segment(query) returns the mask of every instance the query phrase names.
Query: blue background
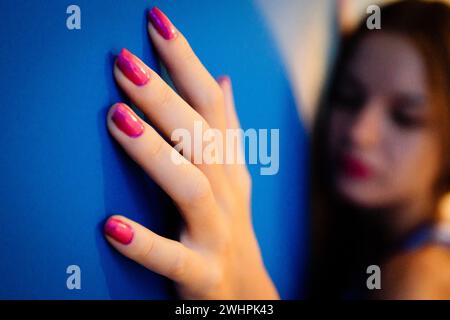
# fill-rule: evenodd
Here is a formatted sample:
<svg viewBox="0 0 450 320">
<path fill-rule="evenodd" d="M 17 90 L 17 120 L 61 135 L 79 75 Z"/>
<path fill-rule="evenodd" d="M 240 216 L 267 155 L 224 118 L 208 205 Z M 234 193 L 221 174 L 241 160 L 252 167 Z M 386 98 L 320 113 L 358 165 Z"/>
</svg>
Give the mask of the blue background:
<svg viewBox="0 0 450 320">
<path fill-rule="evenodd" d="M 57 298 L 62 299 L 124 299 L 145 298 L 158 299 L 174 297 L 171 282 L 122 257 L 108 246 L 101 233 L 101 227 L 106 217 L 115 213 L 123 214 L 166 236 L 174 237 L 179 219 L 168 198 L 122 151 L 109 135 L 105 125 L 106 110 L 114 102 L 124 99 L 111 77 L 114 57 L 122 47 L 127 47 L 158 71 L 158 63 L 147 38 L 145 13 L 150 1 L 44 1 L 2 0 L 0 4 L 2 26 L 0 30 L 0 88 L 2 95 L 0 126 L 0 182 L 0 298 L 13 299 Z M 237 108 L 243 128 L 280 128 L 280 171 L 274 176 L 259 176 L 259 166 L 249 166 L 253 179 L 253 214 L 255 227 L 267 267 L 283 298 L 303 297 L 304 269 L 306 249 L 306 175 L 307 139 L 297 113 L 290 86 L 279 53 L 260 13 L 253 1 L 206 1 L 179 0 L 151 2 L 162 8 L 185 35 L 203 62 L 214 76 L 228 74 L 232 77 Z M 67 290 L 66 285 L 66 267 L 72 263 L 81 267 L 81 290 Z M 66 25 L 66 9 L 71 3 L 81 7 L 81 30 L 67 30 Z"/>
</svg>

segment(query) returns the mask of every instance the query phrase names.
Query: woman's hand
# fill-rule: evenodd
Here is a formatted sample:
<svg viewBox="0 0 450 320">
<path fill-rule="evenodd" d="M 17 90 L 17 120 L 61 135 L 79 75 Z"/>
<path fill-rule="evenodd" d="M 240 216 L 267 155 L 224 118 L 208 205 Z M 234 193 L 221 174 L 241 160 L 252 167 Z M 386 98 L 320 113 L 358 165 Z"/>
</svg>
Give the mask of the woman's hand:
<svg viewBox="0 0 450 320">
<path fill-rule="evenodd" d="M 184 146 L 181 154 L 151 126 L 143 121 L 125 104 L 119 103 L 112 106 L 107 117 L 107 124 L 110 132 L 123 148 L 174 201 L 186 223 L 178 242 L 159 236 L 143 226 L 124 217 L 116 215 L 109 218 L 105 225 L 106 239 L 122 254 L 151 270 L 172 279 L 177 285 L 178 291 L 182 298 L 203 299 L 277 299 L 278 294 L 265 268 L 252 225 L 250 200 L 251 178 L 244 163 L 222 164 L 193 161 L 194 146 Z M 200 124 L 203 132 L 214 127 L 225 138 L 225 129 L 240 129 L 234 105 L 230 80 L 225 77 L 216 82 L 196 56 L 183 36 L 157 7 L 149 12 L 148 32 L 177 89 L 178 94 L 152 70 L 124 48 L 117 59 L 114 68 L 114 74 L 118 84 L 128 96 L 145 114 L 153 125 L 170 141 L 175 129 L 186 129 L 194 139 L 194 128 Z"/>
</svg>

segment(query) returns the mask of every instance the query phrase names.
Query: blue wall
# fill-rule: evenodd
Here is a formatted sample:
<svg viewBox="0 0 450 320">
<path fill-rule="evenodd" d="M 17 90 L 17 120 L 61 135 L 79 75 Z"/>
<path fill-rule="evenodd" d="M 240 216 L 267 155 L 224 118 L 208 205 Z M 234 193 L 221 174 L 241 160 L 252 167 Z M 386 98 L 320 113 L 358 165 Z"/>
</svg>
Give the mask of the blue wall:
<svg viewBox="0 0 450 320">
<path fill-rule="evenodd" d="M 66 7 L 73 2 L 50 0 L 44 2 L 16 0 L 2 0 L 0 4 L 2 23 L 0 30 L 0 90 L 2 94 L 0 125 L 0 220 L 0 298 L 54 298 L 65 299 L 166 298 L 173 297 L 173 290 L 169 281 L 125 259 L 109 247 L 102 236 L 101 228 L 105 218 L 114 213 L 121 213 L 166 236 L 175 237 L 178 217 L 167 197 L 122 151 L 109 135 L 105 126 L 106 109 L 113 103 L 123 99 L 112 78 L 113 55 L 126 46 L 154 68 L 158 66 L 147 38 L 145 14 L 149 1 L 95 1 L 79 0 L 75 2 L 81 9 L 81 30 L 69 31 L 66 27 Z M 274 176 L 259 176 L 259 166 L 250 166 L 253 179 L 253 213 L 255 227 L 267 266 L 283 298 L 302 297 L 304 261 L 306 245 L 306 135 L 298 117 L 286 74 L 276 47 L 255 5 L 250 1 L 200 1 L 178 0 L 152 2 L 161 7 L 184 33 L 204 63 L 214 76 L 225 74 L 232 76 L 239 117 L 244 128 L 280 128 L 280 172 Z M 81 266 L 82 290 L 67 290 L 66 285 L 66 267 L 72 264 Z"/>
</svg>

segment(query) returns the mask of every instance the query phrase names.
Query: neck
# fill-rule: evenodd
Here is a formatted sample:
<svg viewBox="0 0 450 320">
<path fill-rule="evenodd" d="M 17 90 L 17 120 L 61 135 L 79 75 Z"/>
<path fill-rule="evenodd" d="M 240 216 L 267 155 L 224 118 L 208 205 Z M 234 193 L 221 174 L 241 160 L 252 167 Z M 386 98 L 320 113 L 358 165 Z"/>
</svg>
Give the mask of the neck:
<svg viewBox="0 0 450 320">
<path fill-rule="evenodd" d="M 423 197 L 421 200 L 417 199 L 417 201 L 409 201 L 398 205 L 392 208 L 385 213 L 382 218 L 386 227 L 386 230 L 393 240 L 398 241 L 405 238 L 410 234 L 423 225 L 431 222 L 433 216 L 433 212 L 435 208 L 434 203 L 429 196 L 428 198 Z"/>
<path fill-rule="evenodd" d="M 385 235 L 387 242 L 391 244 L 399 243 L 403 241 L 416 230 L 424 225 L 432 222 L 433 212 L 435 208 L 435 205 L 432 197 L 427 197 L 423 196 L 412 200 L 406 201 L 384 208 L 378 210 L 372 218 L 378 220 L 378 224 Z"/>
<path fill-rule="evenodd" d="M 418 228 L 427 223 L 431 223 L 435 206 L 435 202 L 433 197 L 422 196 L 412 200 L 400 202 L 394 205 L 384 207 L 372 208 L 365 208 L 355 207 L 350 205 L 351 209 L 348 211 L 354 213 L 350 217 L 353 222 L 358 221 L 362 227 L 362 232 L 369 238 L 376 237 L 378 245 L 389 247 L 402 241 Z"/>
</svg>

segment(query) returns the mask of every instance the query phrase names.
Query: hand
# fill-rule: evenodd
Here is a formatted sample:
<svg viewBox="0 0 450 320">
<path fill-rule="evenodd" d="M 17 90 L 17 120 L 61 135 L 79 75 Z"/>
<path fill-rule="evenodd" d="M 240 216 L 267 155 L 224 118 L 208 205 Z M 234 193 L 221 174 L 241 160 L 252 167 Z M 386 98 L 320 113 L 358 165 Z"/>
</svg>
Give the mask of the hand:
<svg viewBox="0 0 450 320">
<path fill-rule="evenodd" d="M 107 125 L 111 134 L 124 149 L 165 192 L 172 198 L 185 222 L 179 241 L 161 237 L 143 226 L 124 217 L 116 215 L 109 218 L 105 225 L 106 238 L 119 252 L 147 268 L 173 280 L 182 298 L 203 299 L 277 299 L 278 294 L 265 268 L 252 225 L 250 200 L 251 180 L 245 164 L 221 164 L 193 163 L 193 149 L 185 146 L 180 154 L 153 127 L 142 120 L 125 104 L 119 103 L 112 106 L 107 117 Z M 184 128 L 194 137 L 194 124 L 201 124 L 204 132 L 210 128 L 218 129 L 225 138 L 225 129 L 238 129 L 240 125 L 235 111 L 230 80 L 225 77 L 217 82 L 208 72 L 193 52 L 185 38 L 156 7 L 149 12 L 148 32 L 179 93 L 171 89 L 158 75 L 135 56 L 125 49 L 119 54 L 114 67 L 114 75 L 118 84 L 138 108 L 142 110 L 151 122 L 169 141 L 174 130 Z"/>
</svg>

